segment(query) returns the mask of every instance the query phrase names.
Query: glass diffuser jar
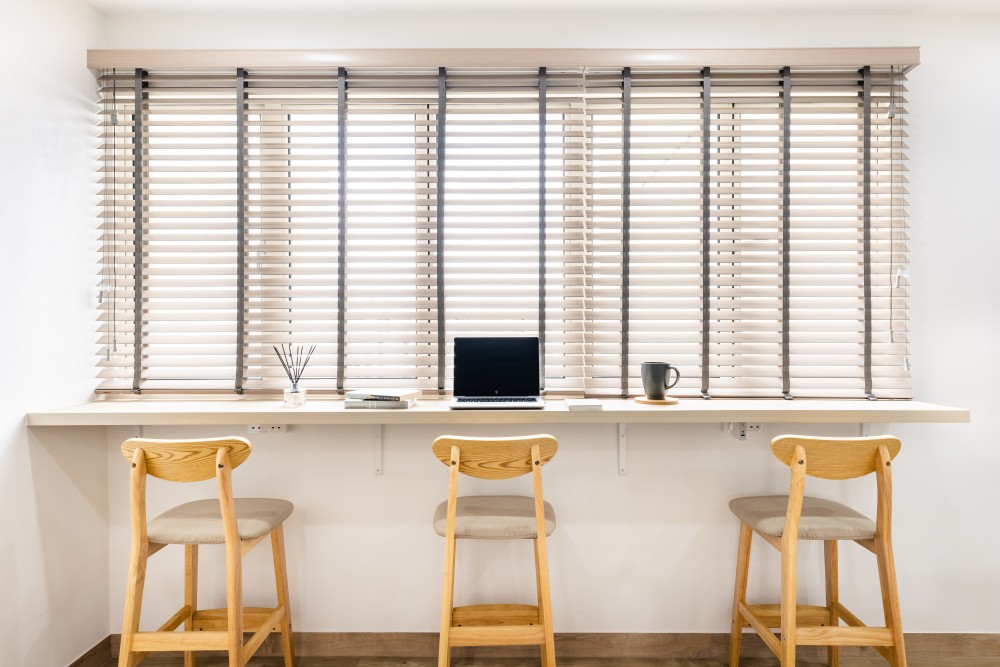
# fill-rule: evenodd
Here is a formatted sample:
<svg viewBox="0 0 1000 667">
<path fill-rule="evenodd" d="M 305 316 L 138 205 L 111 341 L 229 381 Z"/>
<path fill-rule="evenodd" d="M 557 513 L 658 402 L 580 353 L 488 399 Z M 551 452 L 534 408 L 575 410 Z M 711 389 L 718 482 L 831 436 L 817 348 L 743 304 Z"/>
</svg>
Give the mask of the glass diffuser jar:
<svg viewBox="0 0 1000 667">
<path fill-rule="evenodd" d="M 305 404 L 307 389 L 299 387 L 298 383 L 293 383 L 291 387 L 285 388 L 283 393 L 284 399 L 283 406 L 289 408 L 300 407 Z"/>
</svg>

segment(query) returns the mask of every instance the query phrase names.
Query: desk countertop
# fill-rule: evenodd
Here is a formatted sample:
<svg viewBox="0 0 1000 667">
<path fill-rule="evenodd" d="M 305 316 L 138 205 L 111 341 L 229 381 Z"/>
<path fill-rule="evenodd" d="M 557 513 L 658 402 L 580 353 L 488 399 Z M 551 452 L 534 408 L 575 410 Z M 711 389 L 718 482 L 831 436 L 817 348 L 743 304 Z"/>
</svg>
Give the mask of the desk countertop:
<svg viewBox="0 0 1000 667">
<path fill-rule="evenodd" d="M 312 398 L 301 408 L 283 408 L 281 401 L 246 398 L 207 399 L 198 401 L 140 397 L 125 399 L 100 400 L 72 406 L 29 413 L 26 417 L 28 426 L 222 425 L 245 424 L 316 424 L 339 425 L 362 424 L 518 424 L 605 423 L 702 423 L 725 422 L 798 423 L 967 423 L 972 418 L 968 409 L 912 401 L 808 400 L 681 399 L 677 405 L 667 406 L 642 405 L 626 399 L 602 399 L 602 411 L 569 411 L 562 399 L 548 399 L 545 410 L 449 410 L 447 400 L 422 398 L 413 408 L 384 410 L 366 409 L 344 409 L 343 401 L 333 398 Z"/>
</svg>

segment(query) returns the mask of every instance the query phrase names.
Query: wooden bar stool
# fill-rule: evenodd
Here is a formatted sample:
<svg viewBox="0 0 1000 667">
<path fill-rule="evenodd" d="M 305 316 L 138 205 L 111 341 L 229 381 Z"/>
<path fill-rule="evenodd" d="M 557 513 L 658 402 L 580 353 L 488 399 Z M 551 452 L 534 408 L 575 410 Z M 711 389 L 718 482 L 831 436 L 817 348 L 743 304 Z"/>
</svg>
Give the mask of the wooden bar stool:
<svg viewBox="0 0 1000 667">
<path fill-rule="evenodd" d="M 241 437 L 198 440 L 167 440 L 129 439 L 120 447 L 125 458 L 131 460 L 131 510 L 132 544 L 118 667 L 133 667 L 152 651 L 184 651 L 184 667 L 194 667 L 196 650 L 228 650 L 228 667 L 243 667 L 271 632 L 281 632 L 285 667 L 294 665 L 282 526 L 294 507 L 289 501 L 263 498 L 232 498 L 231 470 L 244 462 L 251 453 L 251 444 Z M 139 625 L 147 558 L 169 544 L 185 544 L 184 606 L 155 631 L 139 632 Z M 242 597 L 242 557 L 269 535 L 272 549 L 277 593 L 276 608 L 244 608 Z M 184 503 L 146 523 L 146 487 L 147 475 L 174 482 L 204 481 L 216 477 L 219 498 Z M 197 610 L 198 546 L 204 544 L 225 544 L 226 556 L 227 609 Z M 247 642 L 243 643 L 243 632 L 253 633 Z M 185 632 L 175 632 L 183 623 Z"/>
<path fill-rule="evenodd" d="M 780 660 L 781 667 L 795 667 L 796 645 L 828 646 L 829 665 L 839 666 L 839 646 L 871 646 L 895 667 L 906 667 L 906 660 L 891 537 L 891 462 L 901 448 L 899 439 L 890 436 L 857 438 L 822 438 L 787 435 L 772 440 L 772 452 L 791 469 L 790 495 L 737 498 L 730 502 L 730 508 L 741 521 L 730 647 L 730 667 L 738 666 L 742 629 L 750 625 Z M 838 589 L 838 544 L 842 540 L 852 540 L 876 555 L 885 620 L 885 627 L 869 627 L 840 603 Z M 781 553 L 781 602 L 777 605 L 747 605 L 746 595 L 751 539 L 755 532 Z M 835 481 L 859 477 L 875 472 L 878 500 L 875 521 L 838 502 L 803 495 L 806 475 Z M 797 541 L 801 539 L 825 541 L 826 606 L 796 605 L 796 563 Z M 770 628 L 780 628 L 780 639 Z"/>
<path fill-rule="evenodd" d="M 541 467 L 555 456 L 558 445 L 554 437 L 546 435 L 506 438 L 467 438 L 441 435 L 433 444 L 433 452 L 450 470 L 448 499 L 438 506 L 434 518 L 434 530 L 446 539 L 446 544 L 438 667 L 448 667 L 450 660 L 450 648 L 454 646 L 540 645 L 542 667 L 556 667 L 547 560 L 546 537 L 555 530 L 555 514 L 551 505 L 543 500 Z M 532 539 L 534 544 L 537 596 L 537 605 L 492 604 L 454 607 L 454 586 L 456 538 L 477 539 Z M 474 477 L 494 480 L 511 478 L 532 472 L 534 496 L 478 496 L 458 497 L 458 472 Z"/>
</svg>

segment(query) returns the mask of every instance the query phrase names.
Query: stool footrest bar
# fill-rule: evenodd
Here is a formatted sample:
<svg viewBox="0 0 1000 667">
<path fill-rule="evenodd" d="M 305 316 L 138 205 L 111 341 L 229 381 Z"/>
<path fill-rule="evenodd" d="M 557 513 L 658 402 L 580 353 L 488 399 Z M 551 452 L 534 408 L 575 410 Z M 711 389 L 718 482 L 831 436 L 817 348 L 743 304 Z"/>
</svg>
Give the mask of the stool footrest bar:
<svg viewBox="0 0 1000 667">
<path fill-rule="evenodd" d="M 452 626 L 491 626 L 514 625 L 536 625 L 540 623 L 538 607 L 533 605 L 507 604 L 488 604 L 484 605 L 463 606 L 454 608 L 452 615 Z"/>
<path fill-rule="evenodd" d="M 488 646 L 511 645 L 539 645 L 544 643 L 544 628 L 540 625 L 503 625 L 501 626 L 476 626 L 466 627 L 452 626 L 449 635 L 449 646 Z"/>
</svg>

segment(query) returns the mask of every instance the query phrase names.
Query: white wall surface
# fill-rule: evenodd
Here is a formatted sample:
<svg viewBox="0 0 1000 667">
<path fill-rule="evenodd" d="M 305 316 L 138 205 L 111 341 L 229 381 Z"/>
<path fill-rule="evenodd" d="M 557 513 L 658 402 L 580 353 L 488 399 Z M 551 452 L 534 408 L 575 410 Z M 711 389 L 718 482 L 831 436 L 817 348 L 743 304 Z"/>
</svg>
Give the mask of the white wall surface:
<svg viewBox="0 0 1000 667">
<path fill-rule="evenodd" d="M 0 367 L 0 592 L 0 666 L 55 666 L 68 664 L 107 635 L 108 584 L 107 471 L 104 429 L 56 429 L 30 434 L 23 422 L 26 411 L 86 400 L 92 394 L 95 332 L 94 289 L 96 282 L 96 186 L 92 179 L 97 156 L 93 113 L 96 98 L 94 78 L 85 68 L 85 52 L 100 31 L 100 15 L 74 0 L 41 0 L 4 4 L 0 28 L 0 60 L 5 64 L 0 103 L 0 279 L 4 292 L 4 314 L 0 334 L 3 361 Z"/>
<path fill-rule="evenodd" d="M 1000 535 L 994 528 L 1000 499 L 995 407 L 1000 397 L 997 372 L 998 283 L 991 274 L 1000 230 L 992 194 L 1000 172 L 994 162 L 999 137 L 994 116 L 1000 100 L 993 64 L 1000 61 L 1000 16 L 677 16 L 605 12 L 563 16 L 520 12 L 508 14 L 373 14 L 298 18 L 143 15 L 109 17 L 100 48 L 560 47 L 636 47 L 657 48 L 917 45 L 924 61 L 910 76 L 912 357 L 917 398 L 973 409 L 971 425 L 900 425 L 890 429 L 905 440 L 895 470 L 895 540 L 905 627 L 909 632 L 1000 632 L 1000 569 L 996 564 Z M 614 426 L 602 427 L 552 426 L 563 447 L 546 474 L 546 496 L 559 508 L 560 524 L 549 545 L 557 632 L 718 632 L 727 631 L 737 527 L 725 504 L 734 495 L 784 491 L 788 473 L 767 451 L 766 440 L 789 429 L 774 425 L 753 442 L 739 443 L 712 426 L 630 427 L 629 474 L 617 475 Z M 299 631 L 435 631 L 444 545 L 429 526 L 434 506 L 445 492 L 446 471 L 428 452 L 437 428 L 386 427 L 384 476 L 373 476 L 368 428 L 295 427 L 288 434 L 256 437 L 257 450 L 235 477 L 238 494 L 284 496 L 297 504 L 287 530 L 294 621 Z M 110 577 L 102 569 L 103 546 L 94 547 L 92 581 L 111 587 L 105 632 L 118 632 L 128 549 L 127 467 L 115 449 L 128 432 L 110 428 L 106 448 L 108 468 L 93 477 L 109 483 Z M 475 543 L 459 546 L 459 601 L 474 602 L 511 587 L 513 599 L 528 599 L 534 588 L 526 546 Z M 874 561 L 858 547 L 843 547 L 843 599 L 872 623 L 880 619 Z M 179 606 L 180 550 L 172 546 L 151 561 L 146 626 L 155 624 Z M 873 479 L 835 486 L 812 482 L 811 490 L 874 511 Z M 62 356 L 76 384 L 87 385 L 90 339 L 80 323 Z M 760 542 L 750 591 L 760 599 L 776 592 L 778 563 Z M 817 601 L 822 595 L 820 550 L 805 548 L 800 599 Z M 206 590 L 221 577 L 222 555 L 205 553 L 202 568 Z M 151 487 L 152 511 L 178 501 L 191 492 Z M 269 582 L 267 549 L 252 554 L 247 573 Z M 86 275 L 94 256 L 66 251 L 62 259 Z M 149 437 L 177 437 L 207 430 L 148 428 Z M 267 602 L 266 584 L 249 585 L 247 603 Z M 83 296 L 62 296 L 58 302 L 79 311 Z M 855 434 L 855 429 L 794 428 L 798 431 Z M 221 603 L 221 589 L 217 586 L 201 603 Z M 30 324 L 33 336 L 47 332 L 44 318 Z M 78 143 L 88 130 L 84 122 L 69 132 Z M 58 567 L 38 586 L 67 577 Z M 91 623 L 91 616 L 70 613 L 77 626 Z M 47 431 L 38 435 L 45 444 L 59 439 Z M 193 491 L 198 497 L 212 493 L 211 485 Z M 86 72 L 71 73 L 84 83 Z"/>
</svg>

